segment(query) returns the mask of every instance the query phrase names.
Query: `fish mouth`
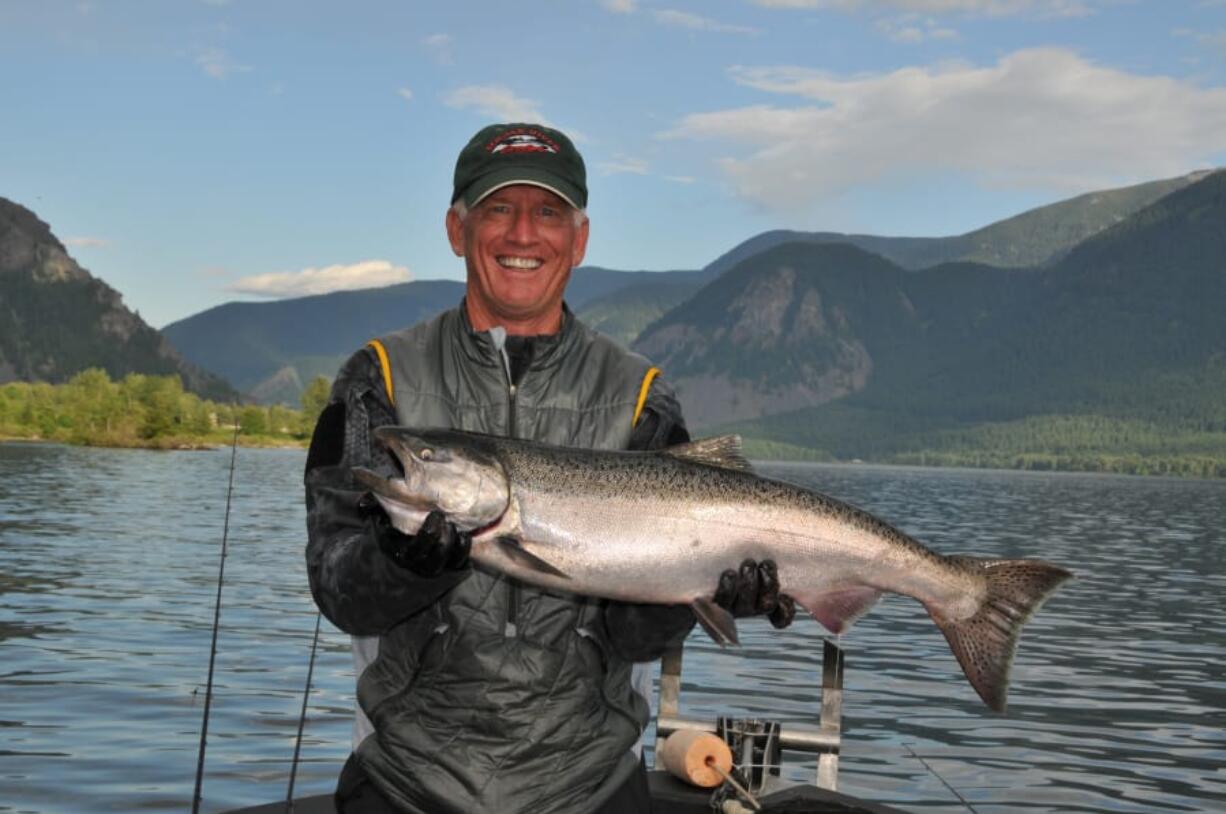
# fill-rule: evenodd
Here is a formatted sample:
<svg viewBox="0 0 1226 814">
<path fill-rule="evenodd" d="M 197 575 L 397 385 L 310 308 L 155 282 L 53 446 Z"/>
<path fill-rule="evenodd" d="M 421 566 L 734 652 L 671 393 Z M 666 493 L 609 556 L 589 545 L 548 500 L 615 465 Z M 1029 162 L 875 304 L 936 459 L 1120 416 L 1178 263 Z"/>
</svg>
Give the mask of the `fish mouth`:
<svg viewBox="0 0 1226 814">
<path fill-rule="evenodd" d="M 388 450 L 407 476 L 410 467 L 414 468 L 422 462 L 420 450 L 427 445 L 423 438 L 405 432 L 403 429 L 391 426 L 384 426 L 374 430 L 374 438 Z"/>
<path fill-rule="evenodd" d="M 386 501 L 391 501 L 416 508 L 426 509 L 430 508 L 421 496 L 411 491 L 405 479 L 393 477 L 386 477 L 364 467 L 353 467 L 351 471 L 356 481 L 374 496 L 386 507 Z"/>
</svg>

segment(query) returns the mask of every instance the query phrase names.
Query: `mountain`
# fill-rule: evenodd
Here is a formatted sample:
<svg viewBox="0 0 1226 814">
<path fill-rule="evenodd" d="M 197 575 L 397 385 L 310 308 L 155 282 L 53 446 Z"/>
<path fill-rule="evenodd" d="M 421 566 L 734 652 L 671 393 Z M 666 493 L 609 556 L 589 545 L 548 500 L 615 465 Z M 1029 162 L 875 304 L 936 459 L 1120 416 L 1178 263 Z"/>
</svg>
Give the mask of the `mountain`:
<svg viewBox="0 0 1226 814">
<path fill-rule="evenodd" d="M 123 305 L 121 294 L 80 267 L 43 221 L 27 208 L 0 197 L 0 381 L 33 380 L 60 383 L 86 368 L 101 367 L 114 379 L 133 372 L 158 375 L 179 374 L 186 388 L 209 399 L 230 400 L 238 395 L 224 380 L 184 360 L 160 333 Z"/>
<path fill-rule="evenodd" d="M 239 389 L 268 402 L 285 401 L 296 405 L 301 388 L 316 375 L 334 376 L 341 363 L 368 340 L 419 321 L 455 304 L 464 296 L 462 282 L 438 280 L 409 282 L 383 288 L 341 292 L 268 302 L 234 302 L 221 305 L 163 327 L 163 333 L 195 363 L 224 373 Z"/>
<path fill-rule="evenodd" d="M 868 389 L 939 371 L 968 343 L 978 341 L 986 328 L 1027 301 L 1032 272 L 994 268 L 974 263 L 950 263 L 921 272 L 910 272 L 886 259 L 849 244 L 799 243 L 781 245 L 743 261 L 644 331 L 633 347 L 657 361 L 680 391 L 688 421 L 698 428 L 775 414 L 840 400 Z"/>
<path fill-rule="evenodd" d="M 1037 267 L 1054 262 L 1080 242 L 1120 222 L 1163 197 L 1207 177 L 1209 171 L 1198 171 L 1183 176 L 1116 189 L 1093 192 L 1034 209 L 958 236 L 932 238 L 894 237 L 829 232 L 769 231 L 748 239 L 715 260 L 702 270 L 707 279 L 718 276 L 747 258 L 784 243 L 848 243 L 886 258 L 907 269 L 916 270 L 950 262 L 974 262 L 1003 267 Z"/>
<path fill-rule="evenodd" d="M 989 431 L 1036 434 L 1077 424 L 1077 432 L 1128 433 L 1161 439 L 1181 434 L 1194 452 L 1220 448 L 1226 425 L 1226 237 L 1226 172 L 1218 171 L 1180 189 L 1083 242 L 1044 269 L 1007 271 L 969 264 L 949 264 L 900 276 L 898 267 L 861 268 L 865 283 L 884 303 L 901 297 L 907 307 L 875 315 L 858 310 L 863 298 L 826 299 L 823 313 L 848 315 L 841 341 L 863 348 L 871 371 L 844 395 L 800 409 L 743 421 L 732 407 L 714 408 L 705 392 L 681 393 L 686 410 L 701 402 L 703 411 L 746 435 L 792 446 L 825 450 L 839 457 L 895 457 L 945 443 L 982 443 Z M 741 293 L 777 276 L 779 270 L 747 264 L 724 276 L 741 281 Z M 800 311 L 804 298 L 794 296 L 759 307 L 780 314 Z M 825 286 L 832 272 L 811 258 L 803 273 L 814 278 L 810 286 Z M 793 337 L 789 334 L 757 352 L 767 360 Z M 680 308 L 644 335 L 640 347 L 684 310 Z M 675 334 L 696 329 L 692 323 L 671 329 Z M 793 243 L 791 252 L 814 247 Z M 889 330 L 900 343 L 890 346 Z"/>
</svg>

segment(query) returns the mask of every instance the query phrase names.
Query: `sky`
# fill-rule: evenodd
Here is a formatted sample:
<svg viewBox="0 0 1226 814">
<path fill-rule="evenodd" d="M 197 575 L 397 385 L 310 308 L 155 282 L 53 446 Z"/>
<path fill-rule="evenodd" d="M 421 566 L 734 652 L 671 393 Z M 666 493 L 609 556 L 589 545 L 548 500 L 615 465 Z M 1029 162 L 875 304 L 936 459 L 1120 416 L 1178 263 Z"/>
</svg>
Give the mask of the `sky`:
<svg viewBox="0 0 1226 814">
<path fill-rule="evenodd" d="M 1077 194 L 1226 165 L 1226 0 L 542 0 L 536 3 L 387 0 L 0 0 L 0 196 L 23 204 L 47 222 L 81 265 L 121 292 L 127 304 L 157 328 L 228 301 L 282 298 L 419 279 L 463 279 L 463 263 L 450 250 L 443 227 L 456 155 L 478 128 L 495 121 L 535 121 L 561 128 L 574 138 L 588 165 L 591 228 L 586 264 L 629 270 L 698 269 L 750 236 L 775 228 L 918 236 L 954 235 Z"/>
</svg>

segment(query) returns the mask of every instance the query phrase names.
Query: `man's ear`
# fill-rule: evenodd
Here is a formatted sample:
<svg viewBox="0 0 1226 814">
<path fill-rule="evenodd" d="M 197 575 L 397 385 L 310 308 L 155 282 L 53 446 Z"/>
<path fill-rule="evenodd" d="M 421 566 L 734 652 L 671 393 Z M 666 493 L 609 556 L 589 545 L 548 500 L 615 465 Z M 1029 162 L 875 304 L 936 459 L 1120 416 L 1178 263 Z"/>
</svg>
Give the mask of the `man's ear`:
<svg viewBox="0 0 1226 814">
<path fill-rule="evenodd" d="M 454 208 L 448 208 L 445 221 L 448 238 L 454 253 L 458 257 L 465 257 L 464 238 L 464 225 Z"/>
<path fill-rule="evenodd" d="M 582 262 L 585 255 L 589 232 L 589 219 L 585 217 L 582 223 L 577 229 L 575 240 L 572 249 L 572 260 L 571 264 L 572 268 L 579 266 Z"/>
</svg>

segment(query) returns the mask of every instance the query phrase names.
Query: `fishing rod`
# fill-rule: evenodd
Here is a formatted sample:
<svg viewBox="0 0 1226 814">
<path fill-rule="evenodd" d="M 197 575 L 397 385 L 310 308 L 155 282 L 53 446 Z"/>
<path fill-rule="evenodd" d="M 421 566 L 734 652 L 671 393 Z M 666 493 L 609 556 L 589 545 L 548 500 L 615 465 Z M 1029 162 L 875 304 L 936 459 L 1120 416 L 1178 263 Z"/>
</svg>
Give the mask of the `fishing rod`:
<svg viewBox="0 0 1226 814">
<path fill-rule="evenodd" d="M 935 777 L 973 814 L 978 814 L 977 810 L 950 784 L 938 773 L 931 767 L 925 759 L 914 751 L 909 744 L 903 744 L 913 757 L 920 761 L 927 771 Z"/>
<path fill-rule="evenodd" d="M 208 726 L 211 705 L 220 616 L 222 589 L 224 581 L 224 569 L 228 546 L 228 530 L 231 512 L 239 422 L 235 405 L 233 414 L 234 430 L 229 467 L 229 482 L 227 492 L 219 568 L 218 572 L 210 657 L 207 678 L 203 717 L 192 807 L 192 814 L 198 814 L 200 805 Z"/>
<path fill-rule="evenodd" d="M 294 811 L 293 794 L 297 769 L 299 764 L 300 752 L 306 717 L 319 636 L 322 613 L 317 612 L 306 681 L 303 694 L 303 700 L 298 725 L 287 793 L 285 811 L 290 814 Z"/>
</svg>

